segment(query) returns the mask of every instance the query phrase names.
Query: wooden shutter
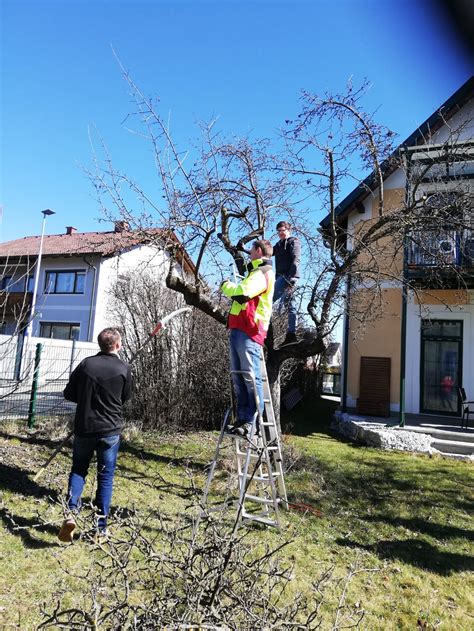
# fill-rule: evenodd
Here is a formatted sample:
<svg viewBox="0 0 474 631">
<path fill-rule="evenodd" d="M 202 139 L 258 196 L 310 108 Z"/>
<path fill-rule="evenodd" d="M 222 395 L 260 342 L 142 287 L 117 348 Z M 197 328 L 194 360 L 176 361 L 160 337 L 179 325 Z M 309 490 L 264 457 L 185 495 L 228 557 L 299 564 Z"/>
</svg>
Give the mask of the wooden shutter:
<svg viewBox="0 0 474 631">
<path fill-rule="evenodd" d="M 357 401 L 357 410 L 359 414 L 390 417 L 390 388 L 391 366 L 391 359 L 384 357 L 361 357 L 360 370 L 359 397 Z"/>
</svg>

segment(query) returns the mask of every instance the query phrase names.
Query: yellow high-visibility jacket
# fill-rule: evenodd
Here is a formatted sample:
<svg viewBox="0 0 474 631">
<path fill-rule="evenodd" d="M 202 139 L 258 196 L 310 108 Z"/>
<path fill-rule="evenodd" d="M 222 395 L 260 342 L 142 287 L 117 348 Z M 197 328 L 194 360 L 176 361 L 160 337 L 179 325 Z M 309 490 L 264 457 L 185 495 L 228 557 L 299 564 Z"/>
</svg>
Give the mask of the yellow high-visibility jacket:
<svg viewBox="0 0 474 631">
<path fill-rule="evenodd" d="M 221 290 L 224 295 L 232 299 L 232 303 L 228 318 L 228 328 L 234 328 L 242 330 L 253 340 L 262 345 L 266 337 L 272 311 L 272 302 L 275 278 L 271 263 L 268 259 L 257 259 L 250 262 L 247 267 L 248 273 L 246 277 L 237 284 L 226 280 L 221 286 Z"/>
</svg>

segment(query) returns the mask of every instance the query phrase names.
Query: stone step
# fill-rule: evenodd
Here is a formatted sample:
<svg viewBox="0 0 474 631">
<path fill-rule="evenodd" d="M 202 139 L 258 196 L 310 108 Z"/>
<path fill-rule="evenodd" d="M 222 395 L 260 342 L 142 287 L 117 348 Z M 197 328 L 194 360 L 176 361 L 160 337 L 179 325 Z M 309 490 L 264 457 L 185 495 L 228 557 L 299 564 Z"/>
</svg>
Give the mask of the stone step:
<svg viewBox="0 0 474 631">
<path fill-rule="evenodd" d="M 474 444 L 469 442 L 464 442 L 460 441 L 435 439 L 432 443 L 431 447 L 441 452 L 446 453 L 464 454 L 469 455 L 474 454 Z"/>
<path fill-rule="evenodd" d="M 470 430 L 456 431 L 443 430 L 427 426 L 410 426 L 408 425 L 403 428 L 396 427 L 395 429 L 427 434 L 440 439 L 474 443 L 474 431 Z"/>
</svg>

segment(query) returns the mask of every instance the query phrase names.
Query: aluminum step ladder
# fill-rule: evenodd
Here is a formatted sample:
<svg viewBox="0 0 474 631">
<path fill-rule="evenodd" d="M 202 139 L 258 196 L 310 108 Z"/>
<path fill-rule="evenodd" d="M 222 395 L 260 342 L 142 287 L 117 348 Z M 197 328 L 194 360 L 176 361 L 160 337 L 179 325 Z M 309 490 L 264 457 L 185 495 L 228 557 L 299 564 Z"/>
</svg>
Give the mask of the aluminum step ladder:
<svg viewBox="0 0 474 631">
<path fill-rule="evenodd" d="M 260 354 L 260 366 L 264 404 L 264 411 L 263 415 L 258 412 L 259 408 L 258 396 L 254 377 L 252 373 L 243 371 L 236 371 L 252 381 L 257 407 L 257 412 L 252 423 L 250 435 L 243 437 L 226 433 L 226 429 L 234 404 L 226 413 L 222 425 L 213 460 L 211 464 L 200 504 L 201 511 L 194 525 L 195 532 L 201 519 L 208 516 L 215 511 L 222 511 L 226 506 L 235 505 L 237 513 L 237 526 L 243 521 L 260 523 L 270 526 L 281 527 L 280 508 L 288 510 L 288 504 L 285 483 L 280 439 L 274 413 L 264 356 L 263 347 Z M 216 467 L 225 441 L 234 441 L 239 489 L 239 497 L 218 505 L 208 506 L 208 498 Z M 231 386 L 232 398 L 234 392 Z"/>
</svg>

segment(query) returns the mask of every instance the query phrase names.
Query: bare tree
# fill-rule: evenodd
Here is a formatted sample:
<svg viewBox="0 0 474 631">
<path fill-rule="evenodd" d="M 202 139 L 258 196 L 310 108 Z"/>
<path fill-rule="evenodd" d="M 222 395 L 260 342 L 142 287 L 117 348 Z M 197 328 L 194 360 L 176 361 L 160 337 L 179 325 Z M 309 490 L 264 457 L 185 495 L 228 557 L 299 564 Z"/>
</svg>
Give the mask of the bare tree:
<svg viewBox="0 0 474 631">
<path fill-rule="evenodd" d="M 351 303 L 351 315 L 365 325 L 383 312 L 383 284 L 387 282 L 406 283 L 416 291 L 418 285 L 403 275 L 406 241 L 416 243 L 418 230 L 425 232 L 426 211 L 436 227 L 443 216 L 452 224 L 458 216 L 465 223 L 466 213 L 452 214 L 452 197 L 440 186 L 436 210 L 426 197 L 418 194 L 427 175 L 437 180 L 434 156 L 416 169 L 410 167 L 411 157 L 401 149 L 394 150 L 395 133 L 375 121 L 361 106 L 367 85 L 356 90 L 350 83 L 344 94 L 319 97 L 304 91 L 301 112 L 295 120 L 288 120 L 279 140 L 284 142 L 284 149 L 271 153 L 269 142 L 246 139 L 224 139 L 216 129 L 216 121 L 200 126 L 200 144 L 185 151 L 174 142 L 168 123 L 161 115 L 158 102 L 146 96 L 121 67 L 136 105 L 135 119 L 141 126 L 141 133 L 151 144 L 162 185 L 162 199 L 155 201 L 127 175 L 116 171 L 108 157 L 103 162 L 96 157 L 95 171 L 90 173 L 105 213 L 117 213 L 141 227 L 157 223 L 176 235 L 182 247 L 194 258 L 196 265 L 192 277 L 176 274 L 171 264 L 166 281 L 168 287 L 182 294 L 186 302 L 224 324 L 226 306 L 215 289 L 229 273 L 229 258 L 239 270 L 249 242 L 257 237 L 267 235 L 275 220 L 288 215 L 306 245 L 306 282 L 301 289 L 301 298 L 306 307 L 305 334 L 299 343 L 278 348 L 270 335 L 267 345 L 267 365 L 275 407 L 279 408 L 279 377 L 282 364 L 291 358 L 299 360 L 322 354 L 345 308 L 347 278 L 351 276 L 352 286 L 363 290 Z M 367 171 L 372 175 L 359 185 L 359 191 L 372 196 L 376 210 L 370 219 L 355 228 L 340 221 L 336 201 L 347 186 L 355 181 L 361 171 Z M 384 179 L 397 169 L 404 169 L 410 182 L 410 194 L 387 204 Z M 137 198 L 144 209 L 140 217 L 133 213 L 122 192 L 125 188 Z M 443 150 L 447 160 L 459 149 L 454 130 Z M 315 204 L 329 218 L 322 230 L 312 219 Z M 435 266 L 441 282 L 448 266 L 456 274 L 455 267 L 438 254 L 440 265 Z"/>
<path fill-rule="evenodd" d="M 170 322 L 165 331 L 155 337 L 133 364 L 135 394 L 126 408 L 127 417 L 137 422 L 144 428 L 166 429 L 198 427 L 207 428 L 214 426 L 216 419 L 222 418 L 227 402 L 228 365 L 224 329 L 220 324 L 196 310 L 190 317 L 178 318 Z M 166 314 L 182 306 L 183 298 L 177 293 L 165 287 L 162 281 L 143 269 L 138 276 L 136 272 L 122 275 L 111 289 L 109 314 L 122 331 L 125 356 L 129 359 L 140 346 L 149 333 Z"/>
</svg>

